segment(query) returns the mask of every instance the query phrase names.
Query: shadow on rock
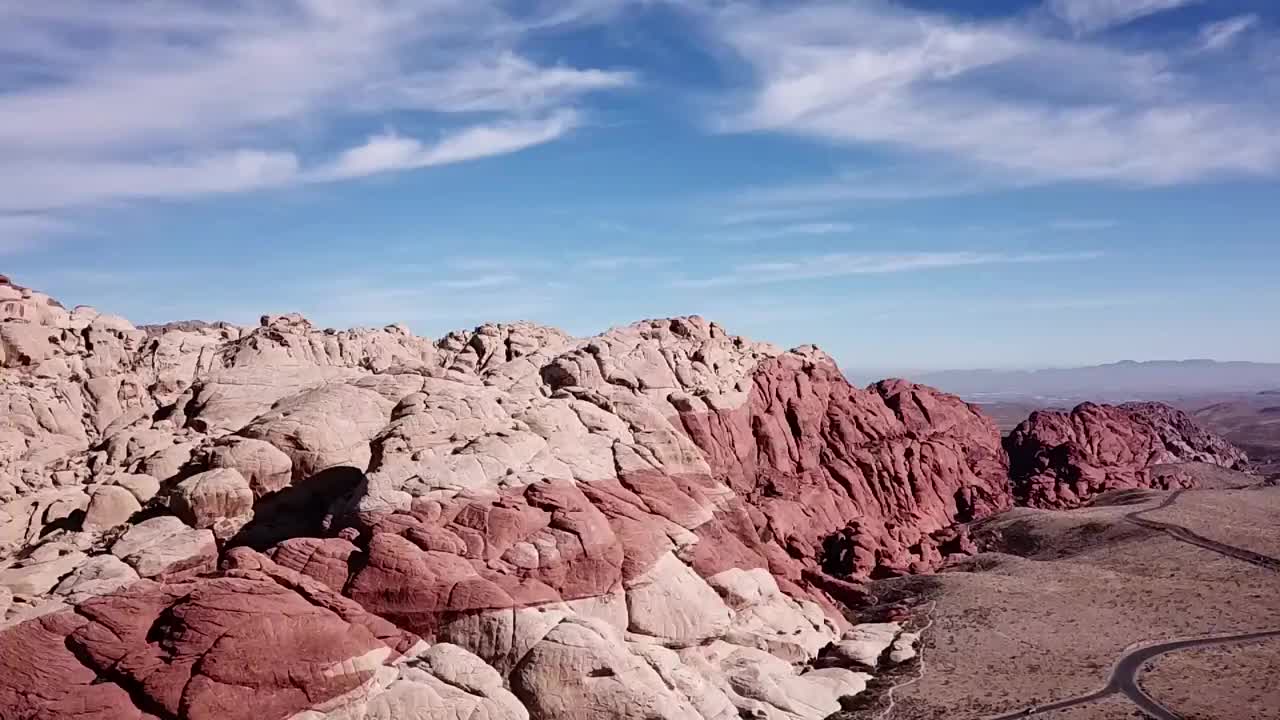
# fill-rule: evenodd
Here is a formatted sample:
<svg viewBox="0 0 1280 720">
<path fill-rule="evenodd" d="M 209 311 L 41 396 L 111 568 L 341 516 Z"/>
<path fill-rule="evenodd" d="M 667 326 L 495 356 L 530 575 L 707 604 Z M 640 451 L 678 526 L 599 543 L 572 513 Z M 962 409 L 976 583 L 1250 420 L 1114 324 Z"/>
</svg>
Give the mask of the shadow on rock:
<svg viewBox="0 0 1280 720">
<path fill-rule="evenodd" d="M 227 547 L 244 546 L 263 551 L 284 540 L 296 537 L 313 537 L 326 535 L 334 507 L 363 490 L 367 482 L 364 472 L 356 467 L 339 466 L 324 470 L 297 484 L 261 498 L 254 504 L 254 518 L 228 541 Z"/>
</svg>

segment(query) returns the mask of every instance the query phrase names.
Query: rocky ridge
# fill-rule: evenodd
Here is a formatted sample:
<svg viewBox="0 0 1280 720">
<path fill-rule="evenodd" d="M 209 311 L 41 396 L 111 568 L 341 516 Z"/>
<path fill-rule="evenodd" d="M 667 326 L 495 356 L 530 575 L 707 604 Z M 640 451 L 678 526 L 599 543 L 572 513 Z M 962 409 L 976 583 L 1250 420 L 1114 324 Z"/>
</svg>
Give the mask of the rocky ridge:
<svg viewBox="0 0 1280 720">
<path fill-rule="evenodd" d="M 0 674 L 0 717 L 570 718 L 819 718 L 862 689 L 880 662 L 909 660 L 914 639 L 897 627 L 850 627 L 840 608 L 860 601 L 862 578 L 932 570 L 948 555 L 972 549 L 961 524 L 1008 509 L 1018 488 L 1048 486 L 1020 478 L 1026 455 L 1015 455 L 1014 486 L 998 432 L 973 406 L 929 388 L 897 380 L 854 389 L 825 354 L 810 346 L 789 351 L 737 337 L 698 317 L 645 321 L 582 340 L 534 324 L 487 325 L 430 342 L 403 328 L 320 330 L 298 315 L 265 316 L 257 328 L 187 322 L 136 328 L 121 318 L 61 304 L 6 280 L 0 283 Z M 1126 436 L 1216 459 L 1229 451 L 1204 442 L 1177 417 L 1153 409 L 1110 420 L 1145 427 Z M 1011 450 L 1051 445 L 1067 430 L 1047 419 L 1029 426 Z M 1157 452 L 1100 455 L 1112 465 L 1164 460 Z M 1052 456 L 1035 477 L 1072 477 Z M 1104 481 L 1069 486 L 1078 500 Z M 1081 419 L 1079 437 L 1089 438 L 1095 423 Z"/>
<path fill-rule="evenodd" d="M 1185 472 L 1157 472 L 1162 465 L 1199 462 L 1235 470 L 1247 470 L 1249 466 L 1246 455 L 1226 441 L 1198 427 L 1186 413 L 1163 404 L 1146 402 L 1112 406 L 1083 403 L 1069 412 L 1037 411 L 1011 432 L 1004 442 L 1010 459 L 1013 490 L 1018 503 L 1043 508 L 1077 507 L 1105 490 L 1139 488 L 1173 489 L 1194 487 L 1196 479 Z"/>
</svg>

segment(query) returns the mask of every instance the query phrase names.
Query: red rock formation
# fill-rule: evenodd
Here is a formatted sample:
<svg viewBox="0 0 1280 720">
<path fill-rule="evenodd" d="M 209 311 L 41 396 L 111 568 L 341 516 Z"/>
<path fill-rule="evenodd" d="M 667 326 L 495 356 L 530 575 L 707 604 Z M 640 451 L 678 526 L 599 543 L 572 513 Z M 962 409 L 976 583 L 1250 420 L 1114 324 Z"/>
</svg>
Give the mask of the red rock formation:
<svg viewBox="0 0 1280 720">
<path fill-rule="evenodd" d="M 430 638 L 455 615 L 595 597 L 618 591 L 646 573 L 665 552 L 676 551 L 704 578 L 734 568 L 769 567 L 782 587 L 832 607 L 818 576 L 827 571 L 842 577 L 929 570 L 941 559 L 940 544 L 956 539 L 951 526 L 1008 508 L 1010 501 L 998 431 L 979 412 L 954 397 L 900 381 L 886 381 L 864 391 L 850 386 L 831 362 L 787 356 L 760 366 L 746 407 L 718 412 L 682 411 L 679 420 L 710 459 L 714 477 L 647 472 L 578 484 L 547 480 L 494 496 L 418 502 L 413 511 L 365 516 L 363 532 L 366 559 L 346 579 L 354 547 L 344 540 L 290 539 L 273 551 L 276 561 L 346 590 L 366 608 Z M 698 539 L 687 552 L 670 537 L 688 530 Z M 717 480 L 727 483 L 736 494 L 715 499 Z"/>
<path fill-rule="evenodd" d="M 745 504 L 751 533 L 781 552 L 770 552 L 775 573 L 794 583 L 829 560 L 826 569 L 855 576 L 929 569 L 940 559 L 933 534 L 957 524 L 992 514 L 1011 506 L 1006 467 L 998 431 L 990 420 L 958 398 L 900 380 L 884 381 L 864 390 L 851 387 L 830 360 L 787 355 L 762 364 L 755 373 L 748 406 L 711 414 L 688 412 L 681 415 L 682 424 L 707 455 L 716 476 L 732 487 Z M 840 536 L 852 541 L 853 553 L 832 564 L 823 545 Z"/>
<path fill-rule="evenodd" d="M 229 554 L 224 575 L 166 583 L 142 581 L 80 604 L 75 613 L 61 612 L 23 623 L 0 635 L 0 717 L 101 718 L 181 717 L 194 719 L 281 718 L 353 692 L 371 680 L 376 669 L 411 647 L 416 639 L 314 581 L 243 548 Z"/>
<path fill-rule="evenodd" d="M 1006 457 L 994 424 L 958 398 L 899 380 L 854 389 L 827 356 L 808 346 L 790 352 L 735 336 L 699 317 L 651 320 L 581 340 L 535 325 L 486 326 L 431 342 L 394 325 L 380 330 L 319 331 L 298 315 L 267 317 L 253 330 L 191 323 L 140 329 L 90 308 L 62 309 L 36 292 L 0 288 L 0 525 L 0 717 L 211 718 L 384 720 L 435 713 L 498 720 L 610 717 L 722 720 L 730 716 L 824 718 L 866 682 L 845 668 L 812 666 L 846 625 L 841 606 L 862 603 L 865 577 L 929 570 L 947 554 L 972 550 L 960 524 L 1011 506 Z M 1044 418 L 1027 437 L 1066 446 L 1124 478 L 1164 457 L 1215 459 L 1226 451 L 1173 415 L 1151 409 L 1100 413 L 1105 421 Z M 1068 494 L 1051 475 L 1054 502 Z"/>
<path fill-rule="evenodd" d="M 1195 480 L 1175 473 L 1153 473 L 1151 469 L 1160 464 L 1196 461 L 1242 470 L 1248 466 L 1245 455 L 1225 441 L 1200 428 L 1183 412 L 1159 403 L 1134 403 L 1116 406 L 1083 403 L 1068 413 L 1056 411 L 1038 411 L 1016 428 L 1004 442 L 1010 458 L 1012 488 L 1019 504 L 1058 509 L 1080 505 L 1099 493 L 1110 489 L 1187 486 Z"/>
</svg>

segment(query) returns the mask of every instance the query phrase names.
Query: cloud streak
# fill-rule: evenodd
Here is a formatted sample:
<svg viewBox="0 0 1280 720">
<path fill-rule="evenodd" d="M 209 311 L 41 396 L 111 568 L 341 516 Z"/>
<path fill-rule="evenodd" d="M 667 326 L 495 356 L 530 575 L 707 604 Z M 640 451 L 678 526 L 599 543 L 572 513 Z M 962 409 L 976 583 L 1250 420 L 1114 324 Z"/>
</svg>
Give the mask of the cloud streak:
<svg viewBox="0 0 1280 720">
<path fill-rule="evenodd" d="M 1050 0 L 1047 6 L 1049 10 L 1071 26 L 1078 32 L 1094 32 L 1129 23 L 1148 16 L 1200 2 L 1202 0 Z"/>
<path fill-rule="evenodd" d="M 1273 174 L 1280 170 L 1280 142 L 1266 97 L 1243 97 L 1218 90 L 1191 66 L 1193 58 L 1154 48 L 1136 49 L 1089 37 L 1063 37 L 1031 19 L 1017 17 L 985 21 L 962 20 L 874 3 L 821 2 L 802 4 L 739 4 L 706 15 L 710 32 L 750 69 L 754 80 L 728 99 L 737 110 L 716 116 L 715 125 L 727 132 L 777 132 L 813 138 L 837 145 L 884 147 L 903 153 L 916 166 L 945 161 L 955 165 L 955 177 L 976 176 L 981 180 L 934 188 L 908 181 L 903 187 L 842 177 L 822 190 L 830 196 L 862 199 L 961 194 L 967 185 L 1011 187 L 1062 181 L 1096 181 L 1163 186 L 1214 177 Z M 1171 7 L 1174 3 L 1070 3 L 1057 9 L 1092 29 Z M 1234 68 L 1240 76 L 1266 77 L 1263 70 L 1242 57 Z"/>
<path fill-rule="evenodd" d="M 1202 28 L 1200 34 L 1200 50 L 1207 52 L 1214 52 L 1223 50 L 1233 45 L 1240 35 L 1256 25 L 1259 19 L 1257 15 L 1249 14 L 1234 17 L 1209 24 Z"/>
<path fill-rule="evenodd" d="M 317 181 L 338 180 L 380 173 L 428 167 L 511 153 L 551 141 L 569 132 L 580 122 L 575 112 L 564 110 L 542 120 L 509 122 L 496 125 L 474 126 L 446 136 L 430 146 L 418 140 L 389 133 L 371 137 L 365 144 L 345 150 L 334 163 L 306 175 L 304 179 Z"/>
<path fill-rule="evenodd" d="M 1030 264 L 1086 261 L 1103 257 L 1102 253 L 1093 251 L 1066 253 L 1012 253 L 964 251 L 937 251 L 882 254 L 837 253 L 737 264 L 727 273 L 697 279 L 681 278 L 672 281 L 673 287 L 702 288 L 780 283 L 864 275 L 898 273 L 988 265 L 1015 264 Z"/>
<path fill-rule="evenodd" d="M 91 3 L 74 0 L 43 6 L 11 0 L 0 0 L 6 21 L 0 32 L 5 61 L 0 77 L 0 212 L 77 208 L 139 198 L 172 198 L 251 190 L 435 166 L 514 152 L 560 138 L 583 122 L 578 106 L 589 93 L 624 88 L 636 80 L 631 72 L 541 64 L 520 54 L 519 47 L 535 29 L 570 23 L 603 10 L 591 3 L 515 14 L 504 3 L 455 0 L 375 0 L 365 3 L 294 0 L 276 3 L 136 2 L 108 13 Z M 421 139 L 384 130 L 357 147 L 342 147 L 354 127 L 386 128 L 391 115 L 412 125 Z"/>
</svg>

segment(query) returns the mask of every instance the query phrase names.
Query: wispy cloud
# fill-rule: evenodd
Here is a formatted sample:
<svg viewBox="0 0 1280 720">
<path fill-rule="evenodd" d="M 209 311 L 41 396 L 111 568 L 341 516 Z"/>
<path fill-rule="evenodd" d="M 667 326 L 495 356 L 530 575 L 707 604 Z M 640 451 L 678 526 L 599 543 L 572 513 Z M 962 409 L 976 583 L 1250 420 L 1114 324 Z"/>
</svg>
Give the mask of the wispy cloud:
<svg viewBox="0 0 1280 720">
<path fill-rule="evenodd" d="M 575 265 L 582 270 L 601 272 L 612 272 L 628 270 L 650 269 L 676 262 L 678 258 L 666 256 L 617 255 L 615 256 L 599 256 L 586 258 L 578 261 Z"/>
<path fill-rule="evenodd" d="M 750 195 L 760 189 L 749 189 L 739 193 L 734 199 L 734 208 L 726 211 L 715 219 L 715 224 L 726 227 L 732 227 L 772 222 L 780 222 L 801 220 L 815 221 L 831 213 L 824 208 L 794 207 L 768 207 L 766 203 L 755 203 Z"/>
<path fill-rule="evenodd" d="M 537 111 L 564 105 L 589 92 L 621 88 L 635 83 L 636 77 L 632 72 L 539 65 L 510 51 L 506 51 L 494 58 L 476 58 L 466 65 L 424 71 L 393 79 L 366 89 L 366 100 L 373 107 L 390 106 L 451 112 L 496 112 Z"/>
<path fill-rule="evenodd" d="M 491 273 L 457 278 L 438 282 L 439 287 L 454 289 L 482 289 L 504 287 L 514 285 L 519 282 L 520 277 L 514 274 L 506 273 Z"/>
<path fill-rule="evenodd" d="M 539 278 L 560 277 L 568 270 L 583 270 L 590 273 L 603 274 L 632 270 L 651 269 L 674 263 L 681 259 L 674 255 L 581 255 L 570 252 L 555 252 L 538 256 L 513 255 L 484 258 L 453 258 L 444 261 L 444 265 L 456 273 L 474 273 L 476 277 L 491 278 L 525 278 L 534 281 Z M 422 272 L 432 272 L 439 269 L 439 264 L 421 267 Z"/>
<path fill-rule="evenodd" d="M 104 12 L 96 3 L 77 0 L 41 6 L 16 0 L 0 0 L 0 47 L 5 47 L 0 81 L 0 212 L 80 207 L 136 198 L 169 198 L 251 190 L 426 167 L 513 152 L 559 138 L 582 122 L 577 106 L 585 94 L 627 86 L 636 80 L 631 71 L 541 64 L 519 53 L 530 34 L 617 8 L 597 1 L 515 13 L 506 3 L 456 0 L 378 0 L 366 3 L 291 0 L 275 3 L 142 2 Z M 353 127 L 385 128 L 392 114 L 415 128 L 416 137 L 385 131 L 354 147 L 343 147 Z"/>
<path fill-rule="evenodd" d="M 862 169 L 847 170 L 822 179 L 795 181 L 747 188 L 733 192 L 732 205 L 742 209 L 731 213 L 732 224 L 756 223 L 771 220 L 811 218 L 851 205 L 954 197 L 1007 188 L 1021 187 L 1030 183 L 1003 172 L 988 172 L 937 163 L 917 165 L 911 164 L 887 165 L 870 170 Z"/>
<path fill-rule="evenodd" d="M 0 254 L 25 249 L 35 243 L 40 238 L 69 230 L 72 226 L 67 222 L 54 216 L 38 213 L 26 213 L 6 214 L 0 213 Z"/>
<path fill-rule="evenodd" d="M 1232 45 L 1241 34 L 1258 24 L 1259 17 L 1255 14 L 1247 14 L 1208 24 L 1203 27 L 1200 32 L 1200 50 L 1208 52 L 1224 50 Z"/>
<path fill-rule="evenodd" d="M 676 287 L 695 288 L 787 282 L 872 274 L 897 273 L 984 265 L 1071 262 L 1092 260 L 1102 257 L 1102 253 L 1093 251 L 1068 253 L 1012 253 L 965 251 L 949 252 L 920 252 L 885 254 L 865 254 L 837 253 L 737 264 L 727 273 L 700 278 L 678 278 L 671 283 Z"/>
<path fill-rule="evenodd" d="M 1063 219 L 1052 221 L 1049 225 L 1050 229 L 1062 231 L 1095 231 L 1111 229 L 1120 225 L 1117 221 L 1109 219 L 1079 218 L 1072 219 Z"/>
<path fill-rule="evenodd" d="M 724 243 L 747 243 L 762 242 L 792 238 L 816 238 L 834 235 L 846 235 L 857 230 L 861 227 L 853 223 L 830 221 L 824 222 L 815 221 L 781 224 L 757 223 L 750 224 L 739 222 L 731 225 L 724 230 L 708 236 L 712 241 Z"/>
<path fill-rule="evenodd" d="M 1268 97 L 1242 97 L 1200 77 L 1190 59 L 1155 47 L 1139 48 L 1106 40 L 1104 36 L 1064 37 L 1042 22 L 1017 17 L 985 21 L 963 20 L 876 3 L 821 2 L 800 4 L 737 4 L 706 16 L 712 33 L 749 67 L 755 80 L 735 95 L 737 111 L 716 118 L 725 131 L 774 131 L 810 137 L 836 144 L 880 147 L 906 154 L 913 166 L 952 164 L 953 182 L 885 184 L 853 177 L 805 190 L 810 195 L 864 199 L 960 194 L 970 189 L 1064 181 L 1104 181 L 1156 186 L 1215 176 L 1273 174 L 1280 170 L 1280 146 Z M 1169 2 L 1064 2 L 1057 9 L 1085 27 L 1097 28 L 1174 6 Z M 1234 58 L 1240 75 L 1265 77 L 1253 59 Z"/>
<path fill-rule="evenodd" d="M 430 146 L 419 140 L 389 133 L 371 137 L 365 144 L 346 150 L 330 165 L 302 175 L 300 179 L 311 181 L 337 180 L 393 171 L 421 168 L 510 153 L 550 141 L 562 136 L 578 123 L 577 115 L 573 111 L 563 110 L 543 120 L 508 122 L 500 125 L 474 126 L 447 136 Z"/>
<path fill-rule="evenodd" d="M 1203 0 L 1049 0 L 1047 8 L 1079 32 L 1094 32 L 1134 21 L 1147 16 L 1200 2 Z"/>
</svg>

